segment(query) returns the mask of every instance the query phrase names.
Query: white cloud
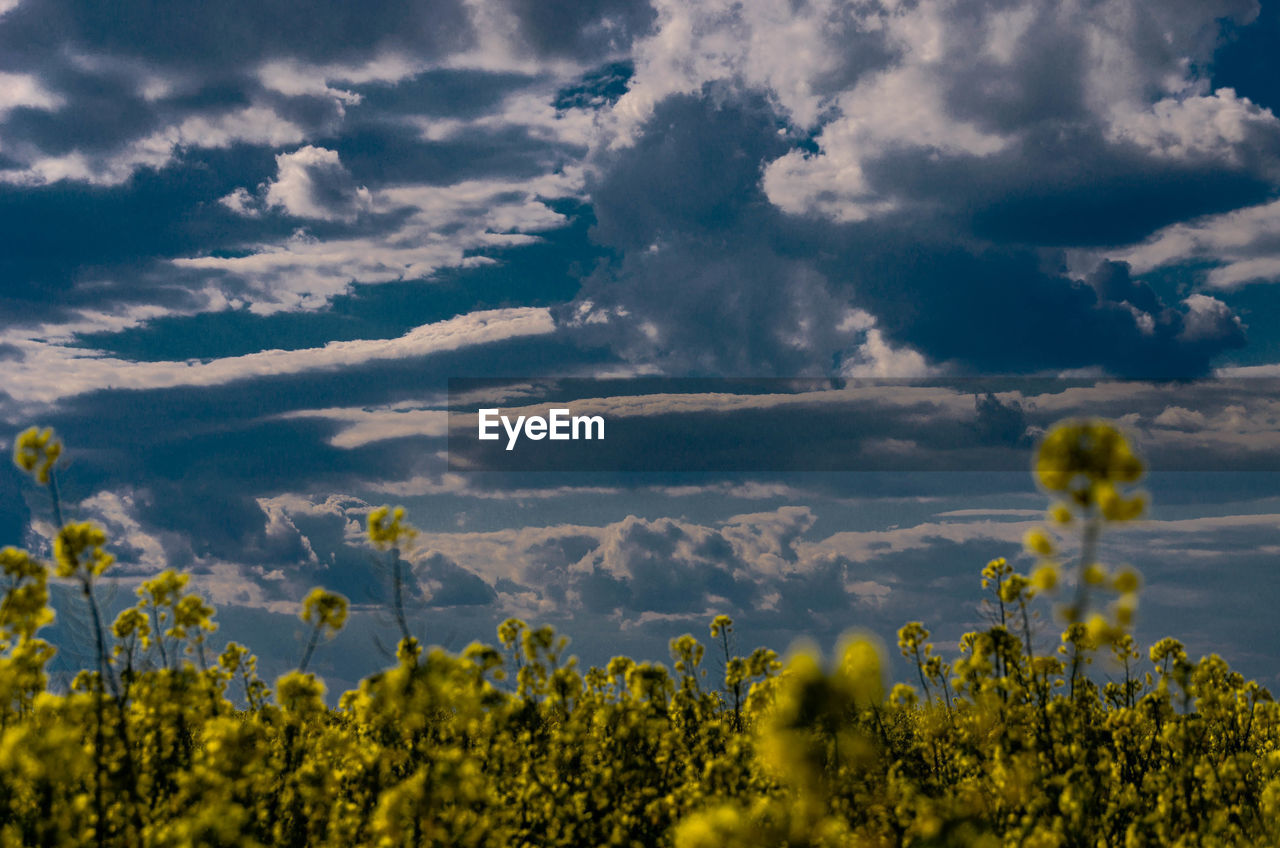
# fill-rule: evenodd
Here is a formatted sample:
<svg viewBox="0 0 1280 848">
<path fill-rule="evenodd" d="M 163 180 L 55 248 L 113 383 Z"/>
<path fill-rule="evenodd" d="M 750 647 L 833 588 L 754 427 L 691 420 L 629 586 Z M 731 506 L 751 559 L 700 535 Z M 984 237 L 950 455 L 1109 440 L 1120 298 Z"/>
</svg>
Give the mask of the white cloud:
<svg viewBox="0 0 1280 848">
<path fill-rule="evenodd" d="M 335 447 L 348 449 L 390 439 L 409 437 L 425 437 L 442 438 L 448 435 L 448 411 L 443 409 L 423 409 L 397 405 L 371 408 L 336 408 L 292 411 L 281 418 L 301 418 L 326 420 L 342 424 L 344 428 L 329 441 Z"/>
<path fill-rule="evenodd" d="M 950 518 L 984 516 L 1006 516 L 1020 518 L 1032 518 L 1045 516 L 1044 510 L 1013 508 L 963 508 L 944 511 L 935 514 L 939 518 Z"/>
<path fill-rule="evenodd" d="M 586 147 L 599 140 L 601 133 L 598 114 L 592 108 L 557 109 L 554 104 L 556 92 L 566 79 L 554 79 L 517 92 L 503 99 L 501 105 L 490 113 L 470 118 L 459 118 L 432 116 L 408 116 L 405 121 L 419 130 L 424 140 L 434 142 L 453 140 L 458 141 L 478 133 L 494 133 L 519 129 L 524 130 L 530 138 L 556 144 Z"/>
<path fill-rule="evenodd" d="M 945 74 L 939 70 L 905 64 L 872 76 L 836 100 L 841 116 L 825 126 L 817 140 L 822 152 L 815 156 L 794 150 L 769 165 L 765 170 L 763 186 L 771 201 L 791 213 L 815 213 L 840 221 L 859 221 L 893 210 L 897 204 L 893 199 L 880 196 L 868 185 L 863 170 L 863 163 L 895 148 L 913 147 L 929 149 L 945 155 L 967 154 L 982 156 L 998 153 L 1006 146 L 1007 139 L 949 116 L 944 93 Z"/>
<path fill-rule="evenodd" d="M 489 500 L 520 501 L 538 501 L 580 496 L 616 495 L 624 490 L 615 487 L 597 486 L 551 486 L 535 488 L 514 488 L 506 486 L 484 488 L 470 475 L 448 472 L 435 475 L 416 475 L 402 480 L 370 482 L 369 492 L 401 498 L 442 495 Z M 448 459 L 443 453 L 437 456 L 443 465 Z"/>
<path fill-rule="evenodd" d="M 1152 423 L 1162 427 L 1193 430 L 1205 428 L 1207 421 L 1205 415 L 1197 410 L 1190 410 L 1180 406 L 1172 405 L 1164 409 L 1159 415 L 1152 419 Z"/>
<path fill-rule="evenodd" d="M 357 105 L 363 100 L 359 94 L 331 87 L 330 83 L 337 82 L 355 85 L 374 83 L 394 84 L 410 78 L 426 69 L 428 62 L 399 53 L 382 53 L 363 62 L 352 64 L 337 63 L 325 64 L 306 63 L 295 59 L 281 59 L 268 61 L 258 68 L 257 77 L 264 87 L 288 96 L 329 96 L 346 105 Z"/>
<path fill-rule="evenodd" d="M 747 481 L 742 483 L 718 483 L 712 484 L 656 487 L 652 490 L 670 498 L 684 497 L 703 498 L 712 497 L 751 500 L 787 499 L 794 500 L 813 496 L 812 492 L 781 483 L 769 483 L 758 481 Z"/>
<path fill-rule="evenodd" d="M 724 0 L 690 3 L 673 0 L 656 0 L 657 20 L 652 34 L 633 45 L 636 72 L 628 90 L 613 109 L 615 145 L 629 144 L 638 126 L 649 118 L 656 103 L 673 94 L 698 92 L 705 81 L 740 80 L 745 86 L 768 91 L 778 104 L 799 126 L 812 126 L 830 103 L 828 95 L 815 87 L 815 80 L 836 70 L 841 61 L 837 44 L 846 32 L 843 4 L 832 0 L 819 0 L 801 5 L 754 0 L 739 2 Z"/>
<path fill-rule="evenodd" d="M 262 213 L 260 200 L 243 187 L 238 187 L 229 194 L 219 199 L 219 203 L 236 213 L 248 217 L 257 217 Z"/>
<path fill-rule="evenodd" d="M 118 185 L 126 181 L 140 168 L 158 169 L 168 164 L 184 148 L 224 149 L 238 143 L 274 146 L 294 144 L 303 140 L 305 132 L 301 126 L 279 115 L 272 108 L 255 105 L 220 113 L 191 115 L 182 120 L 106 154 L 89 154 L 79 150 L 51 157 L 34 151 L 21 152 L 23 164 L 19 167 L 0 170 L 0 182 L 23 185 L 45 185 L 65 180 L 107 186 Z"/>
<path fill-rule="evenodd" d="M 360 211 L 367 211 L 372 204 L 368 188 L 354 186 L 350 174 L 342 164 L 336 151 L 307 145 L 291 153 L 284 153 L 276 155 L 277 177 L 266 186 L 264 199 L 267 207 L 279 207 L 292 216 L 325 220 L 352 220 Z"/>
<path fill-rule="evenodd" d="M 468 251 L 483 247 L 506 247 L 536 243 L 536 232 L 563 226 L 568 220 L 547 205 L 549 199 L 577 196 L 582 192 L 582 171 L 573 169 L 520 181 L 472 180 L 444 186 L 397 185 L 366 194 L 349 183 L 348 206 L 326 209 L 316 199 L 317 162 L 332 180 L 340 176 L 336 154 L 312 147 L 280 156 L 281 174 L 268 190 L 268 199 L 295 214 L 351 214 L 363 208 L 375 214 L 412 211 L 397 229 L 375 235 L 321 240 L 300 229 L 284 242 L 255 245 L 247 255 L 231 257 L 198 256 L 172 260 L 177 267 L 233 276 L 251 287 L 251 310 L 259 314 L 324 307 L 331 298 L 348 290 L 352 282 L 372 283 L 424 278 L 443 267 L 470 267 L 495 261 L 485 257 L 466 257 Z M 258 214 L 258 198 L 243 190 L 223 198 L 222 203 L 242 213 Z"/>
<path fill-rule="evenodd" d="M 1242 322 L 1225 303 L 1213 297 L 1202 294 L 1192 294 L 1182 301 L 1188 308 L 1184 318 L 1184 324 L 1178 336 L 1180 340 L 1190 342 L 1221 337 L 1224 327 L 1232 325 L 1243 327 Z"/>
<path fill-rule="evenodd" d="M 127 558 L 149 573 L 156 573 L 166 567 L 168 559 L 160 539 L 145 530 L 135 516 L 138 493 L 128 490 L 117 492 L 104 490 L 80 502 L 79 506 L 82 511 L 101 523 L 108 532 L 111 542 L 111 550 L 118 552 L 124 549 L 130 553 Z"/>
<path fill-rule="evenodd" d="M 1170 159 L 1215 158 L 1233 165 L 1240 164 L 1240 148 L 1254 132 L 1276 131 L 1280 124 L 1272 112 L 1238 96 L 1233 89 L 1223 88 L 1208 96 L 1167 97 L 1142 110 L 1116 111 L 1109 129 L 1113 139 L 1130 141 L 1157 155 Z"/>
<path fill-rule="evenodd" d="M 345 105 L 358 105 L 362 99 L 360 95 L 349 91 L 330 87 L 327 81 L 339 75 L 336 69 L 315 67 L 290 60 L 280 60 L 266 63 L 258 70 L 258 78 L 264 87 L 288 96 L 329 96 Z M 388 81 L 396 81 L 401 77 L 394 73 Z M 412 72 L 407 68 L 403 68 L 407 75 Z"/>
<path fill-rule="evenodd" d="M 219 385 L 243 379 L 348 367 L 374 361 L 427 355 L 519 337 L 547 334 L 554 330 L 553 320 L 545 308 L 509 308 L 472 313 L 416 328 L 397 338 L 330 342 L 322 347 L 293 350 L 271 350 L 207 361 L 180 361 L 133 362 L 35 339 L 16 339 L 13 343 L 23 350 L 23 360 L 8 364 L 5 390 L 19 402 L 49 402 L 98 389 L 142 389 Z"/>
<path fill-rule="evenodd" d="M 1210 94 L 1199 71 L 1211 57 L 1222 20 L 1249 21 L 1258 13 L 1252 0 L 1150 5 L 1129 0 L 992 3 L 963 0 L 917 3 L 846 3 L 830 0 L 785 5 L 767 0 L 713 0 L 696 4 L 658 0 L 655 31 L 635 45 L 636 74 L 612 112 L 611 146 L 628 146 L 660 100 L 677 93 L 696 94 L 705 83 L 718 81 L 767 94 L 781 113 L 801 129 L 816 129 L 817 154 L 794 150 L 767 166 L 763 183 L 769 199 L 786 211 L 855 222 L 894 211 L 902 201 L 870 184 L 866 166 L 887 153 L 915 149 L 937 156 L 996 156 L 1037 126 L 1044 116 L 1030 105 L 1078 89 L 1084 111 L 1070 120 L 1101 126 L 1113 141 L 1135 144 L 1162 158 L 1211 158 L 1235 164 L 1253 132 L 1280 133 L 1276 117 L 1226 88 Z M 1059 50 L 1065 58 L 1050 67 L 1045 56 Z"/>
<path fill-rule="evenodd" d="M 1280 217 L 1280 200 L 1266 203 L 1165 227 L 1142 244 L 1113 254 L 1113 258 L 1131 263 L 1136 274 L 1146 273 L 1157 268 L 1188 262 L 1204 262 L 1217 264 L 1207 274 L 1206 282 L 1215 288 L 1230 289 L 1247 283 L 1280 281 Z"/>
<path fill-rule="evenodd" d="M 37 77 L 28 74 L 0 72 L 0 118 L 4 117 L 6 113 L 16 108 L 29 108 L 45 110 L 59 109 L 63 104 L 63 100 L 43 86 Z M 0 15 L 7 11 L 0 5 Z"/>
<path fill-rule="evenodd" d="M 884 338 L 880 330 L 873 328 L 867 330 L 865 340 L 841 367 L 842 376 L 906 379 L 927 376 L 938 373 L 938 369 L 930 366 L 925 358 L 918 352 L 906 347 L 893 347 Z"/>
<path fill-rule="evenodd" d="M 433 66 L 442 68 L 502 73 L 509 72 L 534 75 L 545 73 L 560 77 L 571 77 L 587 69 L 571 59 L 550 59 L 535 57 L 524 47 L 520 32 L 520 22 L 508 4 L 489 0 L 463 0 L 469 15 L 474 42 L 465 49 L 440 58 Z"/>
<path fill-rule="evenodd" d="M 760 575 L 778 573 L 780 562 L 794 557 L 787 550 L 813 522 L 812 514 L 806 507 L 783 507 L 776 511 L 731 517 L 714 526 L 665 517 L 651 521 L 632 516 L 600 526 L 563 524 L 543 527 L 509 528 L 495 531 L 450 533 L 425 532 L 420 535 L 415 556 L 425 557 L 437 551 L 492 582 L 505 577 L 520 582 L 529 578 L 530 551 L 554 547 L 553 543 L 570 537 L 591 540 L 591 545 L 577 560 L 556 562 L 557 568 L 586 574 L 599 566 L 619 577 L 631 576 L 634 560 L 627 552 L 642 538 L 667 538 L 684 557 L 703 558 L 709 554 L 696 551 L 713 533 L 729 544 L 724 550 L 744 559 L 734 567 Z"/>
</svg>

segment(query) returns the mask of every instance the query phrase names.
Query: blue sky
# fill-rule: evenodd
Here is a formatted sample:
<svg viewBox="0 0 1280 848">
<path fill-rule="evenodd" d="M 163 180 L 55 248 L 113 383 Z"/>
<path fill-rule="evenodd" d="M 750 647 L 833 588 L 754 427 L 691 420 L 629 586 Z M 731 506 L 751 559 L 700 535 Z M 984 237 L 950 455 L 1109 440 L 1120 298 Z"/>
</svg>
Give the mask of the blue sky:
<svg viewBox="0 0 1280 848">
<path fill-rule="evenodd" d="M 903 620 L 922 617 L 947 639 L 981 622 L 976 572 L 992 556 L 1012 556 L 1047 502 L 1024 472 L 928 472 L 919 458 L 955 447 L 956 432 L 1002 431 L 1025 449 L 1057 414 L 1105 414 L 1124 421 L 1157 465 L 1196 458 L 1151 479 L 1152 519 L 1116 538 L 1111 554 L 1146 573 L 1141 635 L 1177 635 L 1274 684 L 1280 496 L 1270 464 L 1277 413 L 1266 378 L 1280 376 L 1280 66 L 1280 14 L 1249 0 L 848 2 L 438 0 L 404 3 L 117 3 L 101 10 L 59 0 L 0 0 L 0 416 L 11 434 L 34 422 L 56 426 L 70 450 L 62 481 L 70 512 L 109 527 L 119 553 L 117 604 L 147 575 L 172 564 L 220 606 L 221 636 L 251 643 L 277 671 L 296 659 L 296 602 L 316 583 L 344 592 L 360 606 L 351 628 L 316 662 L 342 686 L 383 661 L 385 567 L 359 539 L 365 515 L 379 503 L 404 503 L 424 534 L 413 552 L 415 626 L 426 641 L 460 647 L 512 614 L 565 627 L 589 663 L 626 651 L 662 658 L 666 639 L 731 612 L 746 649 L 865 625 L 888 639 Z M 449 377 L 641 377 L 1048 378 L 1036 387 L 930 395 L 879 449 L 917 458 L 879 473 L 760 472 L 766 461 L 729 473 L 482 475 L 449 470 L 443 450 Z M 51 528 L 45 493 L 0 470 L 2 541 L 44 548 Z M 77 663 L 73 600 L 58 627 L 66 668 Z M 812 436 L 793 409 L 773 429 L 801 444 Z M 1107 382 L 1112 378 L 1211 381 L 1192 384 Z M 1062 377 L 1101 383 L 1069 390 Z"/>
</svg>

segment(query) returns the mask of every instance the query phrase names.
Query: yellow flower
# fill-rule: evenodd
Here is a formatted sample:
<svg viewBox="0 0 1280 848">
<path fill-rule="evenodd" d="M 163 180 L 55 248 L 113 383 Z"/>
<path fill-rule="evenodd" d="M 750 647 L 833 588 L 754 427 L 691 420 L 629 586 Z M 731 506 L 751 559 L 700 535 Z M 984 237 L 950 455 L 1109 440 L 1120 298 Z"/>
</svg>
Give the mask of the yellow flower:
<svg viewBox="0 0 1280 848">
<path fill-rule="evenodd" d="M 1136 571 L 1129 569 L 1123 569 L 1116 576 L 1113 582 L 1113 587 L 1115 591 L 1123 594 L 1134 593 L 1137 591 L 1140 585 L 1140 578 Z"/>
<path fill-rule="evenodd" d="M 27 551 L 10 546 L 0 549 L 0 569 L 7 575 L 17 579 L 40 577 L 46 575 L 46 569 L 43 564 L 31 556 Z"/>
<path fill-rule="evenodd" d="M 1052 591 L 1056 586 L 1059 578 L 1057 566 L 1051 564 L 1045 564 L 1036 569 L 1032 574 L 1032 583 L 1038 590 L 1045 591 Z"/>
<path fill-rule="evenodd" d="M 145 614 L 135 607 L 131 607 L 122 611 L 117 617 L 112 626 L 112 633 L 118 639 L 125 639 L 135 634 L 140 640 L 146 640 L 150 634 L 150 626 Z"/>
<path fill-rule="evenodd" d="M 1051 491 L 1070 492 L 1075 500 L 1083 505 L 1093 502 L 1091 488 L 1102 484 L 1130 483 L 1138 479 L 1143 471 L 1142 463 L 1133 453 L 1127 441 L 1117 428 L 1104 420 L 1067 421 L 1054 427 L 1039 445 L 1035 465 L 1035 473 L 1042 486 Z M 1084 480 L 1084 487 L 1072 487 L 1080 477 Z"/>
<path fill-rule="evenodd" d="M 1128 627 L 1132 626 L 1138 602 L 1138 597 L 1136 593 L 1129 592 L 1122 595 L 1117 601 L 1115 605 L 1115 612 L 1117 624 L 1123 627 Z"/>
<path fill-rule="evenodd" d="M 62 443 L 54 438 L 54 431 L 50 428 L 40 429 L 33 426 L 22 432 L 15 441 L 14 454 L 15 465 L 32 474 L 41 485 L 48 484 L 50 472 L 56 463 L 62 451 Z"/>
<path fill-rule="evenodd" d="M 743 837 L 747 836 L 751 823 L 745 811 L 729 805 L 723 805 L 694 814 L 682 821 L 673 834 L 676 848 L 722 848 L 727 845 L 742 844 Z"/>
<path fill-rule="evenodd" d="M 325 630 L 343 626 L 350 609 L 344 597 L 316 588 L 301 605 L 310 643 L 298 670 L 267 685 L 247 649 L 230 642 L 213 665 L 165 658 L 176 634 L 190 632 L 188 653 L 213 629 L 213 607 L 185 589 L 188 576 L 168 569 L 141 584 L 139 603 L 114 619 L 114 651 L 94 669 L 76 671 L 93 654 L 69 655 L 51 686 L 53 646 L 33 635 L 50 617 L 47 566 L 18 548 L 0 548 L 0 844 L 237 845 L 499 846 L 666 845 L 674 848 L 915 845 L 1052 848 L 1070 845 L 1274 845 L 1280 831 L 1280 703 L 1213 654 L 1193 663 L 1177 640 L 1161 640 L 1144 659 L 1131 633 L 1141 580 L 1133 569 L 1083 568 L 1060 644 L 1046 651 L 1029 588 L 1053 589 L 1060 581 L 1052 531 L 1027 541 L 1039 565 L 1028 579 L 1004 559 L 991 559 L 981 571 L 988 616 L 956 644 L 935 647 L 923 621 L 909 621 L 897 633 L 910 678 L 885 694 L 889 666 L 873 636 L 849 635 L 828 662 L 813 648 L 797 648 L 784 669 L 768 648 L 732 657 L 729 637 L 756 638 L 722 615 L 710 623 L 727 656 L 703 672 L 703 646 L 690 634 L 671 640 L 676 675 L 660 664 L 621 657 L 581 673 L 556 630 L 509 618 L 497 628 L 501 647 L 476 642 L 456 653 L 402 639 L 396 656 L 326 708 L 324 681 L 303 669 Z M 1069 470 L 1060 507 L 1085 528 L 1084 562 L 1095 556 L 1092 534 L 1133 514 L 1134 459 L 1101 424 L 1076 422 L 1077 433 L 1056 446 Z M 89 523 L 64 527 L 55 544 L 59 570 L 88 582 L 105 561 L 105 533 Z M 384 545 L 403 538 L 389 509 L 375 523 Z M 88 591 L 74 622 L 96 625 L 99 609 Z M 59 593 L 59 602 L 81 603 L 80 592 Z M 1102 648 L 1108 665 L 1090 674 Z"/>
<path fill-rule="evenodd" d="M 115 558 L 103 550 L 106 540 L 105 531 L 89 521 L 65 525 L 59 532 L 54 545 L 56 575 L 61 578 L 78 577 L 84 579 L 99 576 L 113 564 Z"/>
<path fill-rule="evenodd" d="M 405 511 L 403 507 L 398 506 L 391 510 L 387 505 L 372 510 L 368 516 L 367 531 L 371 542 L 381 551 L 397 546 L 403 541 L 412 540 L 417 534 L 417 530 L 404 521 Z"/>
<path fill-rule="evenodd" d="M 842 650 L 838 671 L 849 687 L 856 702 L 863 705 L 880 704 L 884 699 L 884 684 L 882 666 L 882 652 L 878 644 L 865 634 L 845 636 L 845 644 Z"/>
<path fill-rule="evenodd" d="M 325 692 L 325 685 L 311 673 L 303 673 L 294 671 L 281 676 L 277 681 L 276 688 L 280 705 L 290 712 L 299 713 L 311 713 L 324 711 L 323 696 Z"/>
<path fill-rule="evenodd" d="M 338 593 L 330 592 L 320 587 L 316 587 L 305 597 L 299 617 L 305 622 L 318 627 L 327 628 L 335 633 L 341 629 L 345 623 L 348 612 L 348 600 Z"/>
<path fill-rule="evenodd" d="M 172 605 L 176 602 L 181 591 L 189 581 L 189 575 L 178 572 L 173 569 L 165 569 L 154 577 L 143 582 L 135 592 L 138 596 L 156 607 Z"/>
<path fill-rule="evenodd" d="M 1140 517 L 1145 509 L 1146 499 L 1140 492 L 1128 498 L 1123 497 L 1111 482 L 1101 482 L 1095 487 L 1097 503 L 1102 514 L 1108 521 L 1127 521 Z"/>
<path fill-rule="evenodd" d="M 194 594 L 190 594 L 183 597 L 174 607 L 174 636 L 185 637 L 190 629 L 204 630 L 210 632 L 216 631 L 218 625 L 212 621 L 214 610 L 210 605 L 206 604 L 202 598 Z"/>
<path fill-rule="evenodd" d="M 1052 556 L 1054 552 L 1053 543 L 1047 534 L 1041 529 L 1034 529 L 1027 532 L 1024 538 L 1024 544 L 1027 550 L 1042 556 Z"/>
</svg>

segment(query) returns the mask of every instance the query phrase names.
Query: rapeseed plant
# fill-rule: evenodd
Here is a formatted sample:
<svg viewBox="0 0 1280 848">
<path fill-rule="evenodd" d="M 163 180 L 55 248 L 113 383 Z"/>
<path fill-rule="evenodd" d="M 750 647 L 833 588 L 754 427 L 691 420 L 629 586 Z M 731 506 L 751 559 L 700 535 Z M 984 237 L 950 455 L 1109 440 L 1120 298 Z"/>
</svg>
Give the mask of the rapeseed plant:
<svg viewBox="0 0 1280 848">
<path fill-rule="evenodd" d="M 1146 498 L 1132 489 L 1143 469 L 1121 432 L 1102 421 L 1067 422 L 1047 435 L 1036 454 L 1035 478 L 1053 498 L 1046 526 L 1025 539 L 1037 565 L 1022 575 L 1006 559 L 993 559 L 978 574 L 990 625 L 965 634 L 953 649 L 938 646 L 924 621 L 907 622 L 897 634 L 898 649 L 913 669 L 908 682 L 887 685 L 885 651 L 868 633 L 849 633 L 827 660 L 816 645 L 798 645 L 783 659 L 766 647 L 739 656 L 737 623 L 724 614 L 710 621 L 711 653 L 690 633 L 671 640 L 671 666 L 617 656 L 603 668 L 580 669 L 561 633 L 512 618 L 499 625 L 496 645 L 473 643 L 457 655 L 421 646 L 404 624 L 395 664 L 366 678 L 328 707 L 324 681 L 305 669 L 319 641 L 344 627 L 350 607 L 343 596 L 318 588 L 305 597 L 299 616 L 310 628 L 300 667 L 267 686 L 249 649 L 232 641 L 210 664 L 204 652 L 216 611 L 170 569 L 141 583 L 137 601 L 105 629 L 97 619 L 95 587 L 112 565 L 106 531 L 89 523 L 63 523 L 55 489 L 60 446 L 51 430 L 30 429 L 19 438 L 14 461 L 51 491 L 58 528 L 51 564 L 13 546 L 0 551 L 0 846 L 535 846 L 1122 846 L 1280 844 L 1280 705 L 1214 655 L 1194 662 L 1172 637 L 1142 650 L 1131 633 L 1141 581 L 1134 570 L 1104 565 L 1099 554 L 1102 531 L 1140 516 Z M 50 692 L 47 670 L 55 649 L 38 634 L 53 621 L 48 581 L 77 585 L 99 635 L 96 663 L 63 694 Z M 393 556 L 414 537 L 402 510 L 383 507 L 369 514 L 369 543 Z M 1033 627 L 1056 614 L 1062 630 L 1055 649 L 1038 649 Z M 1099 685 L 1089 667 L 1110 659 L 1124 678 Z M 1076 555 L 1062 539 L 1080 536 Z"/>
</svg>

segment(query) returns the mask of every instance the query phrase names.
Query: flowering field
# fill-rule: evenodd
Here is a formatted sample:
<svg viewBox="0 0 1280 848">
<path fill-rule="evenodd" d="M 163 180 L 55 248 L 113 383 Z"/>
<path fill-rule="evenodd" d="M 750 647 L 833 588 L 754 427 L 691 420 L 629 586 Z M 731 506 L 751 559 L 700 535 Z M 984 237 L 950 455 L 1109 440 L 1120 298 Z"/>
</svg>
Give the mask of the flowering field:
<svg viewBox="0 0 1280 848">
<path fill-rule="evenodd" d="M 206 646 L 216 612 L 172 570 L 141 584 L 137 605 L 102 621 L 95 587 L 112 565 L 107 535 L 93 524 L 62 521 L 54 471 L 62 449 L 50 431 L 29 430 L 17 440 L 15 461 L 51 492 L 59 531 L 50 564 L 11 546 L 0 551 L 5 593 L 0 608 L 0 845 L 372 845 L 960 846 L 1247 845 L 1280 843 L 1280 705 L 1215 655 L 1193 662 L 1174 638 L 1141 648 L 1130 635 L 1141 583 L 1136 573 L 1096 561 L 1100 534 L 1143 513 L 1144 496 L 1131 490 L 1143 468 L 1119 432 L 1102 422 L 1069 422 L 1052 431 L 1037 450 L 1037 482 L 1054 497 L 1045 527 L 1025 540 L 1038 563 L 1028 576 L 995 559 L 980 572 L 991 625 L 963 636 L 958 646 L 935 647 L 924 622 L 905 623 L 896 645 L 915 669 L 912 680 L 887 686 L 883 648 L 870 636 L 851 634 L 825 660 L 816 649 L 794 649 L 784 662 L 770 649 L 736 657 L 731 619 L 714 617 L 703 642 L 688 634 L 671 640 L 671 667 L 617 657 L 604 668 L 579 669 L 562 635 L 512 619 L 499 628 L 496 645 L 473 644 L 459 655 L 421 649 L 393 601 L 402 632 L 397 666 L 370 675 L 329 709 L 322 681 L 304 670 L 318 644 L 346 623 L 347 601 L 319 588 L 304 599 L 301 615 L 312 629 L 298 670 L 270 683 L 258 679 L 250 649 L 231 642 L 217 655 Z M 81 673 L 66 694 L 49 692 L 46 668 L 55 651 L 38 633 L 53 620 L 48 581 L 54 576 L 77 586 L 96 639 L 96 666 Z M 381 509 L 369 516 L 369 541 L 385 550 L 413 536 L 401 510 Z M 1050 622 L 1062 633 L 1049 650 L 1038 622 Z M 1099 686 L 1089 669 L 1105 665 L 1117 679 Z"/>
</svg>

